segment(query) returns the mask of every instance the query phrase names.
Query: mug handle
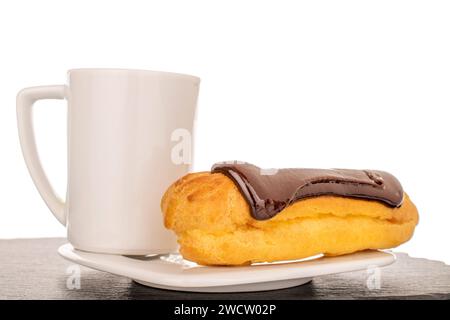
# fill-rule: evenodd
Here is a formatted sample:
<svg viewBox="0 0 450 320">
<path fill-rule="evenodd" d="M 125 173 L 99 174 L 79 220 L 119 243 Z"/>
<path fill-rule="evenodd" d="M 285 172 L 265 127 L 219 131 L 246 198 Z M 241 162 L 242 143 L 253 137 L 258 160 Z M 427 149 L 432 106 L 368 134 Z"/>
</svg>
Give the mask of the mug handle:
<svg viewBox="0 0 450 320">
<path fill-rule="evenodd" d="M 51 185 L 43 169 L 39 158 L 34 135 L 32 117 L 32 107 L 35 102 L 42 99 L 68 99 L 66 94 L 67 88 L 65 85 L 56 85 L 54 86 L 41 86 L 22 89 L 17 95 L 16 103 L 18 127 L 19 136 L 21 147 L 25 162 L 34 183 L 43 199 L 56 218 L 61 224 L 66 225 L 65 205 L 64 201 L 58 198 Z"/>
</svg>

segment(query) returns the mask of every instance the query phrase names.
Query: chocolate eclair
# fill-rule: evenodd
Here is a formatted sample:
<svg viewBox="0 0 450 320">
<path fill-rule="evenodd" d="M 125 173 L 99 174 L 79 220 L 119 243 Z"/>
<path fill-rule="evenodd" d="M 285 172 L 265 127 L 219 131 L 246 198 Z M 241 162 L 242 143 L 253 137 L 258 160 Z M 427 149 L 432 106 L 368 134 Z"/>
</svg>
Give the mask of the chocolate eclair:
<svg viewBox="0 0 450 320">
<path fill-rule="evenodd" d="M 177 234 L 181 252 L 184 258 L 205 265 L 232 265 L 300 259 L 319 254 L 330 255 L 340 255 L 368 249 L 384 249 L 394 247 L 409 240 L 418 221 L 417 209 L 403 190 L 399 181 L 392 175 L 384 171 L 372 170 L 287 168 L 283 169 L 263 169 L 247 163 L 235 162 L 224 162 L 213 165 L 211 171 L 188 174 L 171 185 L 163 197 L 161 203 L 165 225 Z"/>
</svg>

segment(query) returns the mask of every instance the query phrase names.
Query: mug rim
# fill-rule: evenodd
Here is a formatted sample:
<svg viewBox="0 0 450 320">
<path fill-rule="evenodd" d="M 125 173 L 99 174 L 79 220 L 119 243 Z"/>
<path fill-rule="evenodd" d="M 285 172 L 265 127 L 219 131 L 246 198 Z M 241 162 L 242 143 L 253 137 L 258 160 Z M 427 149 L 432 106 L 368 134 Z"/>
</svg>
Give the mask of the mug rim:
<svg viewBox="0 0 450 320">
<path fill-rule="evenodd" d="M 202 80 L 198 77 L 193 75 L 166 71 L 139 69 L 115 68 L 74 68 L 67 71 L 67 76 L 70 76 L 71 73 L 82 72 L 126 72 L 130 73 L 130 72 L 134 73 L 138 72 L 139 73 L 146 73 L 156 75 L 160 75 L 172 77 L 183 78 L 187 79 L 192 80 L 197 83 L 198 83 Z"/>
</svg>

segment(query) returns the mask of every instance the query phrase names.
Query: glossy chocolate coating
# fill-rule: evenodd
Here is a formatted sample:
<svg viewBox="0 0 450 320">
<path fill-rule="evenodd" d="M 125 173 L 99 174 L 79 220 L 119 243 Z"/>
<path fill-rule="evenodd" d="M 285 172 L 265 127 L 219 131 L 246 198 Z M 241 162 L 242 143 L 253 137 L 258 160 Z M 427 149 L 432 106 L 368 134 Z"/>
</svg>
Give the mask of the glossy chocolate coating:
<svg viewBox="0 0 450 320">
<path fill-rule="evenodd" d="M 309 169 L 293 168 L 265 170 L 251 164 L 236 162 L 225 162 L 213 165 L 211 173 L 223 173 L 235 183 L 251 208 L 252 217 L 258 220 L 264 220 L 272 218 L 286 207 L 295 202 L 306 198 L 327 195 L 367 199 L 381 202 L 390 207 L 400 207 L 403 200 L 403 188 L 397 179 L 387 172 L 372 170 L 332 169 Z"/>
</svg>

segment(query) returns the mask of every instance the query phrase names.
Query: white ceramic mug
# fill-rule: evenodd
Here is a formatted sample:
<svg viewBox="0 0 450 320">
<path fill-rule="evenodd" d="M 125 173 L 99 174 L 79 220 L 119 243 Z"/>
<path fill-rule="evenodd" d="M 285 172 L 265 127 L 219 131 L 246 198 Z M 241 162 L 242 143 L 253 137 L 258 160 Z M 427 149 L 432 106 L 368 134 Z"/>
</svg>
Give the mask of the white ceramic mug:
<svg viewBox="0 0 450 320">
<path fill-rule="evenodd" d="M 19 134 L 23 155 L 31 176 L 42 197 L 55 216 L 68 230 L 68 240 L 77 249 L 94 252 L 135 255 L 170 252 L 176 249 L 176 240 L 174 235 L 164 228 L 160 206 L 161 196 L 170 184 L 189 170 L 189 161 L 173 161 L 173 132 L 192 132 L 200 79 L 193 76 L 164 72 L 117 69 L 76 69 L 68 71 L 68 85 L 43 86 L 24 89 L 17 94 L 17 111 Z M 68 103 L 68 184 L 65 203 L 56 196 L 40 164 L 33 132 L 31 110 L 34 102 L 41 99 L 66 99 Z M 185 146 L 192 147 L 189 140 Z"/>
</svg>

